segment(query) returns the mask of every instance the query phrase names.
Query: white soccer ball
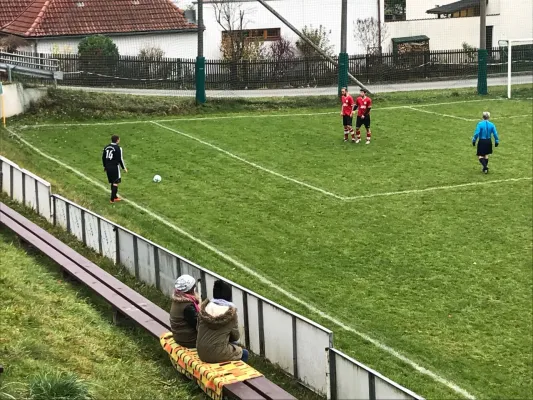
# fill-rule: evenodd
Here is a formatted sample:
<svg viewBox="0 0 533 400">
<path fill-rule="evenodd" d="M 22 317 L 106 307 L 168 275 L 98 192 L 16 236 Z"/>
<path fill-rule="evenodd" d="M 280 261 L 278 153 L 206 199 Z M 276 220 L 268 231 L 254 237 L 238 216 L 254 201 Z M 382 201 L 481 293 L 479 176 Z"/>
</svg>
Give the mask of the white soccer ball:
<svg viewBox="0 0 533 400">
<path fill-rule="evenodd" d="M 153 182 L 157 183 L 161 182 L 162 179 L 160 175 L 155 175 L 153 178 Z"/>
</svg>

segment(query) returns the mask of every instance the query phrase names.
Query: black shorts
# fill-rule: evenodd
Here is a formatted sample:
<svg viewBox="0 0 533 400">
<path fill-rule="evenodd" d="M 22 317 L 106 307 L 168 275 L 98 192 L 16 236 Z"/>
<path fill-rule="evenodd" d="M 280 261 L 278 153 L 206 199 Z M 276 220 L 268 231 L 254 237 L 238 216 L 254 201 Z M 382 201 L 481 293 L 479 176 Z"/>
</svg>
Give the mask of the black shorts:
<svg viewBox="0 0 533 400">
<path fill-rule="evenodd" d="M 343 115 L 343 126 L 352 126 L 353 120 L 353 118 L 352 117 L 347 115 Z"/>
<path fill-rule="evenodd" d="M 356 127 L 357 129 L 364 125 L 367 130 L 370 129 L 370 122 L 371 124 L 370 118 L 370 114 L 366 115 L 364 119 L 358 116 L 357 115 L 356 123 Z"/>
<path fill-rule="evenodd" d="M 116 165 L 118 166 L 110 166 L 106 167 L 106 172 L 108 180 L 108 182 L 112 184 L 116 184 L 121 183 L 121 179 L 120 166 Z"/>
<path fill-rule="evenodd" d="M 477 148 L 477 155 L 479 156 L 483 156 L 487 155 L 492 154 L 492 143 L 491 139 L 481 139 L 478 141 Z"/>
</svg>

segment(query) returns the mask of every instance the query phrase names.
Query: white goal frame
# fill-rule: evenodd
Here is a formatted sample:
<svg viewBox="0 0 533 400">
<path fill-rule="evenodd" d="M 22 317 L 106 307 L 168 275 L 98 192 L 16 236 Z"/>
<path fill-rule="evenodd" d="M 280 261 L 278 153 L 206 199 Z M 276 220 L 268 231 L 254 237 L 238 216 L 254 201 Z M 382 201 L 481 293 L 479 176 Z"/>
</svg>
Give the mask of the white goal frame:
<svg viewBox="0 0 533 400">
<path fill-rule="evenodd" d="M 510 100 L 511 96 L 512 76 L 512 46 L 517 44 L 524 43 L 528 42 L 533 44 L 533 38 L 528 38 L 526 39 L 522 39 L 504 40 L 498 41 L 501 43 L 506 43 L 507 48 L 508 64 L 507 90 L 507 96 Z"/>
</svg>

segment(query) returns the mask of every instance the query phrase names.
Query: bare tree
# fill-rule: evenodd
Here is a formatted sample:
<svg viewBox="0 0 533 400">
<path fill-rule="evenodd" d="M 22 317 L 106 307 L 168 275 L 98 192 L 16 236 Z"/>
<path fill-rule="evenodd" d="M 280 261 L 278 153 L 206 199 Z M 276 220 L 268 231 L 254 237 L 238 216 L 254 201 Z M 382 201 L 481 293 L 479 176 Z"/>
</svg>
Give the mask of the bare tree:
<svg viewBox="0 0 533 400">
<path fill-rule="evenodd" d="M 223 30 L 223 35 L 221 45 L 221 49 L 224 59 L 232 61 L 240 61 L 244 59 L 257 58 L 261 55 L 262 42 L 251 40 L 246 33 L 246 27 L 249 22 L 250 10 L 243 8 L 242 3 L 229 0 L 222 0 L 213 3 L 215 14 L 215 18 L 218 24 Z"/>
<path fill-rule="evenodd" d="M 276 78 L 280 79 L 284 77 L 286 73 L 293 64 L 288 61 L 294 58 L 295 52 L 295 48 L 292 42 L 288 39 L 282 36 L 280 39 L 272 42 L 268 47 L 265 55 L 268 60 L 273 62 L 273 68 L 271 72 Z"/>
<path fill-rule="evenodd" d="M 26 47 L 30 44 L 24 39 L 20 37 L 11 35 L 7 35 L 5 36 L 0 36 L 0 50 L 3 50 L 9 53 L 11 53 L 15 52 L 18 48 L 22 47 Z"/>
<path fill-rule="evenodd" d="M 294 58 L 295 52 L 295 48 L 292 42 L 288 39 L 282 36 L 280 39 L 272 42 L 268 48 L 265 54 L 267 58 L 271 60 L 278 61 L 288 60 Z"/>
<path fill-rule="evenodd" d="M 372 17 L 364 19 L 359 19 L 355 22 L 353 34 L 354 34 L 354 38 L 362 44 L 367 52 L 377 51 L 380 54 L 382 45 L 388 37 L 388 29 L 386 24 L 384 23 L 379 24 L 378 20 Z M 380 35 L 380 29 L 381 31 L 381 44 L 379 39 Z"/>
</svg>

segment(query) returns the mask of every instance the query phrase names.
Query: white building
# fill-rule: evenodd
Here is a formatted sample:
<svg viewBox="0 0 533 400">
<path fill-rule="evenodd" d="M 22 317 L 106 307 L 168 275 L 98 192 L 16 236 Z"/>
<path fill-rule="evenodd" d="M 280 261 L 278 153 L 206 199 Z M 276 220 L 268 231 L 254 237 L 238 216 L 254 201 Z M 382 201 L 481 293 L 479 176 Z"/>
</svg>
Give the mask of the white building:
<svg viewBox="0 0 533 400">
<path fill-rule="evenodd" d="M 169 0 L 73 0 L 69 1 L 59 0 L 40 1 L 37 7 L 35 0 L 0 0 L 0 35 L 12 35 L 25 39 L 29 46 L 18 50 L 40 53 L 54 53 L 58 54 L 77 53 L 79 42 L 86 36 L 98 34 L 109 36 L 117 46 L 120 55 L 137 56 L 142 49 L 155 46 L 163 50 L 164 57 L 179 58 L 195 58 L 197 53 L 197 26 L 186 19 L 185 13 Z"/>
<path fill-rule="evenodd" d="M 278 12 L 300 31 L 306 26 L 316 28 L 323 25 L 329 33 L 330 42 L 334 54 L 338 54 L 340 50 L 341 30 L 341 0 L 268 0 L 268 4 Z M 278 39 L 282 36 L 294 43 L 298 40 L 298 36 L 274 15 L 255 0 L 233 1 L 234 16 L 237 16 L 238 10 L 243 10 L 245 18 L 243 28 L 250 37 L 259 37 L 266 42 Z M 356 20 L 372 17 L 378 20 L 378 0 L 348 0 L 348 23 L 347 50 L 349 54 L 365 53 L 365 49 L 360 42 L 355 39 L 353 32 Z M 223 27 L 218 23 L 215 10 L 220 1 L 214 0 L 204 0 L 204 24 L 206 28 L 204 35 L 204 52 L 207 59 L 221 59 L 220 47 L 222 38 Z M 383 21 L 384 15 L 383 7 L 381 7 L 381 21 Z"/>
<path fill-rule="evenodd" d="M 478 48 L 480 35 L 479 0 L 462 0 L 458 1 L 446 0 L 435 1 L 419 0 L 407 0 L 404 18 L 398 18 L 393 22 L 386 22 L 389 38 L 398 38 L 425 35 L 429 38 L 430 50 L 446 50 L 461 49 L 463 42 Z M 533 38 L 533 0 L 487 0 L 487 47 L 498 47 L 498 41 L 512 39 Z M 384 51 L 391 51 L 393 41 L 389 40 L 384 45 Z"/>
</svg>

